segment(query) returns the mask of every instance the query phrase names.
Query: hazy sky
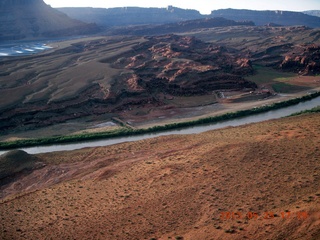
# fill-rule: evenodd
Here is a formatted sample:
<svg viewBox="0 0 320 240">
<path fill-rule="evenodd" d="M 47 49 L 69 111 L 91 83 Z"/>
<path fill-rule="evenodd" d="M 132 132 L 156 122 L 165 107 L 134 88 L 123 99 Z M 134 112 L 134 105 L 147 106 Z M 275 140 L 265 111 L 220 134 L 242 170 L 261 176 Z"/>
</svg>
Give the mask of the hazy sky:
<svg viewBox="0 0 320 240">
<path fill-rule="evenodd" d="M 45 2 L 53 7 L 96 7 L 107 8 L 128 6 L 149 7 L 165 7 L 169 5 L 186 9 L 194 9 L 198 10 L 202 13 L 208 14 L 213 10 L 227 8 L 245 9 L 264 10 L 284 10 L 293 11 L 316 10 L 320 10 L 320 0 L 153 0 L 118 0 L 114 1 L 108 0 L 44 0 Z"/>
</svg>

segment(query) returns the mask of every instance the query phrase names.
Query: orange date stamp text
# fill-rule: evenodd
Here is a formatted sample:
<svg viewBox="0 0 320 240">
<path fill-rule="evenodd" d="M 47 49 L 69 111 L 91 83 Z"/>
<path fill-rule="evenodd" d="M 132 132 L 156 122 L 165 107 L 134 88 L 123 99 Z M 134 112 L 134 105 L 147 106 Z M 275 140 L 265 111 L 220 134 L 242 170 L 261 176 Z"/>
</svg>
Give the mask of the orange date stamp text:
<svg viewBox="0 0 320 240">
<path fill-rule="evenodd" d="M 237 211 L 238 212 L 233 212 L 229 211 L 231 212 L 221 212 L 220 215 L 220 219 L 223 220 L 228 220 L 253 219 L 273 219 L 276 217 L 280 217 L 283 219 L 296 218 L 302 220 L 307 219 L 308 217 L 308 213 L 304 211 L 292 213 L 293 212 L 287 211 L 281 212 L 280 214 L 276 214 L 275 212 L 270 211 L 266 211 L 261 213 L 253 212 L 249 212 L 245 213 Z"/>
</svg>

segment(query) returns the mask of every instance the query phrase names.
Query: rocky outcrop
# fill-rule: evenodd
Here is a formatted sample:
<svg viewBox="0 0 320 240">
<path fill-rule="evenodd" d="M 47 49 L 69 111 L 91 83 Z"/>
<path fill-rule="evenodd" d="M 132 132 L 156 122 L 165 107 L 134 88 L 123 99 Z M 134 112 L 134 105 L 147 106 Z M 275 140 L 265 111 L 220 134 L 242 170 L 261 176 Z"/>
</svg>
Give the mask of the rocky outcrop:
<svg viewBox="0 0 320 240">
<path fill-rule="evenodd" d="M 156 91 L 174 95 L 183 95 L 206 94 L 216 90 L 228 89 L 235 90 L 246 88 L 252 88 L 256 87 L 254 83 L 244 80 L 242 76 L 254 73 L 250 60 L 242 57 L 235 51 L 224 47 L 216 46 L 201 41 L 193 37 L 170 35 L 165 36 L 153 37 L 148 38 L 149 41 L 134 48 L 132 52 L 118 57 L 109 62 L 115 68 L 131 70 L 134 73 L 119 76 L 118 84 L 126 87 L 125 91 L 130 92 L 138 91 L 151 93 Z"/>
<path fill-rule="evenodd" d="M 297 51 L 293 52 L 292 52 L 285 56 L 285 57 L 280 66 L 281 69 L 283 70 L 296 72 L 300 74 L 306 75 L 310 75 L 319 74 L 320 72 L 320 45 L 310 45 L 308 46 L 301 47 L 294 49 Z"/>
<path fill-rule="evenodd" d="M 0 2 L 0 41 L 18 40 L 27 39 L 35 39 L 52 37 L 56 37 L 78 35 L 94 33 L 100 29 L 94 24 L 87 24 L 70 18 L 66 15 L 52 8 L 44 3 L 43 0 L 5 0 Z"/>
</svg>

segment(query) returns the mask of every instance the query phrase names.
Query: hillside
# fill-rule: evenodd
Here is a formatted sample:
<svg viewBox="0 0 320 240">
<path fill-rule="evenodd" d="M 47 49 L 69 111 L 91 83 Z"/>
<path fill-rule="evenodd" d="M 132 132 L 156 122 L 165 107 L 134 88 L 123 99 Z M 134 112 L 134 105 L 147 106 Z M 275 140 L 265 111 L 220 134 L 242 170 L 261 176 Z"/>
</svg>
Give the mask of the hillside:
<svg viewBox="0 0 320 240">
<path fill-rule="evenodd" d="M 320 158 L 319 139 L 320 117 L 319 112 L 239 127 L 233 127 L 192 135 L 176 135 L 98 148 L 88 148 L 71 152 L 61 152 L 35 155 L 48 166 L 14 178 L 1 187 L 2 199 L 0 203 L 1 220 L 0 225 L 0 239 L 42 239 L 46 238 L 61 239 L 183 239 L 236 239 L 301 239 L 308 240 L 320 238 Z"/>
<path fill-rule="evenodd" d="M 35 39 L 57 37 L 88 34 L 98 32 L 98 27 L 94 24 L 87 24 L 70 18 L 66 15 L 48 6 L 41 0 L 27 0 L 23 1 L 17 0 L 6 0 L 0 2 L 0 41 L 4 41 L 28 39 Z"/>
</svg>

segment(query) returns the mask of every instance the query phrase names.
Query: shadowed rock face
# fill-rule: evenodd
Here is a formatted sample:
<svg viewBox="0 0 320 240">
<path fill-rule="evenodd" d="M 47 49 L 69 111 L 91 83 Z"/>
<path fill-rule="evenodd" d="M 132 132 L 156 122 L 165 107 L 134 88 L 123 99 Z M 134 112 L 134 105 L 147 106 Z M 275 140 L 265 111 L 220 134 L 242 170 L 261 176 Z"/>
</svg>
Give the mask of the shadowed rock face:
<svg viewBox="0 0 320 240">
<path fill-rule="evenodd" d="M 300 74 L 308 75 L 319 74 L 320 70 L 320 45 L 311 45 L 307 46 L 301 46 L 297 47 L 291 52 L 287 55 L 285 57 L 280 66 L 280 68 L 287 71 L 291 71 L 296 72 Z"/>
<path fill-rule="evenodd" d="M 165 36 L 150 37 L 149 41 L 134 48 L 132 52 L 124 54 L 110 61 L 114 68 L 133 70 L 133 72 L 126 75 L 122 74 L 121 80 L 117 82 L 123 86 L 127 86 L 126 92 L 148 92 L 146 93 L 159 92 L 168 93 L 174 95 L 183 95 L 206 94 L 216 90 L 228 89 L 231 90 L 237 90 L 245 88 L 255 88 L 256 85 L 243 79 L 242 76 L 252 74 L 253 70 L 250 60 L 242 57 L 238 52 L 227 48 L 206 43 L 193 37 L 184 37 L 173 35 L 163 35 Z"/>
<path fill-rule="evenodd" d="M 79 21 L 71 19 L 66 15 L 54 9 L 47 5 L 41 0 L 6 0 L 0 2 L 0 41 L 11 40 L 32 39 L 53 37 L 77 35 L 93 33 L 98 31 L 97 25 L 92 24 L 86 24 Z"/>
</svg>

